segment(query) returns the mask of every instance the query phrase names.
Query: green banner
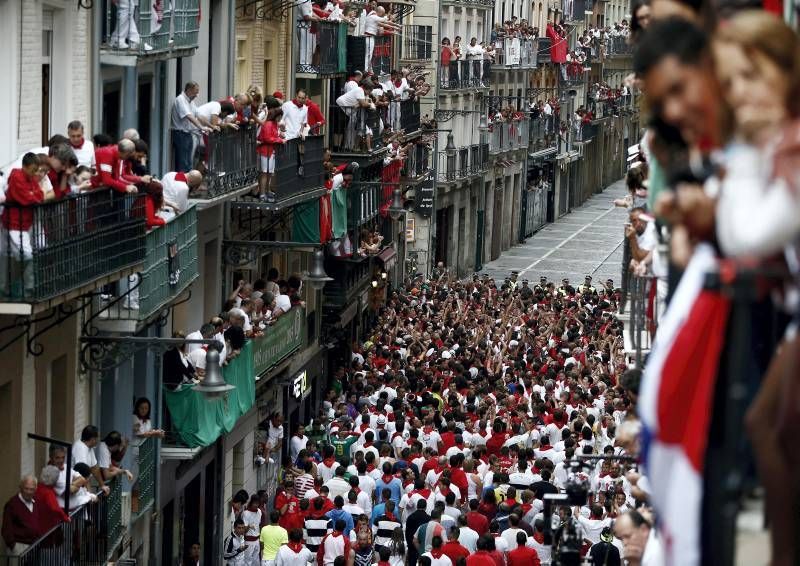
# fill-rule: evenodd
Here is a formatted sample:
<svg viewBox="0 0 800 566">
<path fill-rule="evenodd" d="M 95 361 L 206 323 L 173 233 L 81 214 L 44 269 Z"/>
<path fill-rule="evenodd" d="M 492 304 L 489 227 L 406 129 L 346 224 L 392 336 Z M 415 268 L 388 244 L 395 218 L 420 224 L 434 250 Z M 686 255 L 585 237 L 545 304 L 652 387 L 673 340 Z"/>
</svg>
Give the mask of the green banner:
<svg viewBox="0 0 800 566">
<path fill-rule="evenodd" d="M 253 368 L 256 375 L 260 375 L 276 365 L 303 345 L 306 334 L 306 323 L 305 308 L 296 307 L 283 315 L 271 326 L 266 329 L 263 336 L 253 340 Z"/>
<path fill-rule="evenodd" d="M 221 398 L 209 400 L 204 394 L 194 391 L 193 387 L 184 386 L 178 391 L 164 390 L 164 397 L 172 419 L 172 427 L 183 442 L 191 448 L 208 446 L 215 442 L 220 436 L 231 431 L 241 417 L 255 405 L 255 385 L 253 363 L 254 341 L 250 340 L 245 345 L 238 356 L 223 367 L 223 375 L 226 382 L 237 387 Z"/>
</svg>

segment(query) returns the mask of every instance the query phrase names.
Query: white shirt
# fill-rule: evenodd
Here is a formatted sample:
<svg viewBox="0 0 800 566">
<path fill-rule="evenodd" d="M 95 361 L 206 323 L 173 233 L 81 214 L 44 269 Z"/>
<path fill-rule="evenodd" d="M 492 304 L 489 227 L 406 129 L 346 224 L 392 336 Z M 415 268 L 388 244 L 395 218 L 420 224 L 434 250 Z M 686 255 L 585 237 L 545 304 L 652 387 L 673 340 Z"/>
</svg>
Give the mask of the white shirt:
<svg viewBox="0 0 800 566">
<path fill-rule="evenodd" d="M 282 425 L 276 428 L 272 424 L 272 422 L 269 422 L 267 446 L 272 449 L 280 445 L 284 437 L 284 430 Z"/>
<path fill-rule="evenodd" d="M 171 129 L 175 130 L 191 132 L 197 128 L 186 118 L 190 115 L 195 116 L 197 112 L 197 108 L 193 101 L 191 101 L 185 93 L 180 93 L 175 100 L 171 112 Z"/>
<path fill-rule="evenodd" d="M 26 507 L 29 511 L 29 512 L 33 513 L 34 504 L 34 500 L 32 499 L 29 501 L 23 498 L 22 494 L 17 493 L 20 500 Z"/>
<path fill-rule="evenodd" d="M 247 529 L 245 536 L 258 536 L 260 533 L 260 525 L 262 518 L 262 510 L 258 508 L 254 511 L 249 511 L 248 509 L 244 509 L 241 513 L 241 518 L 244 522 Z"/>
<path fill-rule="evenodd" d="M 476 43 L 473 47 L 472 45 L 467 45 L 466 50 L 466 54 L 468 59 L 472 60 L 481 61 L 483 58 L 483 54 L 484 50 L 482 46 Z"/>
<path fill-rule="evenodd" d="M 60 507 L 63 508 L 64 504 L 64 495 L 66 487 L 66 466 L 60 470 L 58 479 L 54 487 L 57 501 Z M 76 479 L 82 476 L 74 470 L 71 470 L 70 484 Z M 75 497 L 72 493 L 70 496 L 70 509 L 73 509 L 77 507 L 75 503 Z"/>
<path fill-rule="evenodd" d="M 111 467 L 111 455 L 110 451 L 105 442 L 100 442 L 97 447 L 96 453 L 97 459 L 97 463 L 98 467 L 107 469 Z"/>
<path fill-rule="evenodd" d="M 72 447 L 72 464 L 73 466 L 78 463 L 84 463 L 91 468 L 92 468 L 98 465 L 95 449 L 89 447 L 81 440 L 77 440 Z"/>
<path fill-rule="evenodd" d="M 350 108 L 359 106 L 359 101 L 366 99 L 366 94 L 361 86 L 356 86 L 358 87 L 352 88 L 337 98 L 335 103 L 341 108 Z"/>
<path fill-rule="evenodd" d="M 92 141 L 85 139 L 81 148 L 77 148 L 71 145 L 70 146 L 74 153 L 78 161 L 78 165 L 94 168 L 95 164 L 95 148 Z"/>
<path fill-rule="evenodd" d="M 477 542 L 479 538 L 478 533 L 474 530 L 465 526 L 460 528 L 458 542 L 467 549 L 471 552 L 476 552 L 477 548 Z"/>
<path fill-rule="evenodd" d="M 178 207 L 180 212 L 185 211 L 188 207 L 188 197 L 190 189 L 187 183 L 183 181 L 176 180 L 177 172 L 171 172 L 164 175 L 161 180 L 164 199 L 173 203 Z"/>
<path fill-rule="evenodd" d="M 311 0 L 304 0 L 297 5 L 300 15 L 304 19 L 308 17 L 312 16 L 313 12 Z"/>
<path fill-rule="evenodd" d="M 592 544 L 597 544 L 600 540 L 600 534 L 605 527 L 610 526 L 612 522 L 610 518 L 600 519 L 590 519 L 578 514 L 577 520 L 583 530 L 583 534 L 584 538 L 590 540 Z"/>
<path fill-rule="evenodd" d="M 656 536 L 654 529 L 651 529 L 643 554 L 641 562 L 641 566 L 664 566 L 664 558 L 662 544 L 660 538 Z"/>
<path fill-rule="evenodd" d="M 308 107 L 304 103 L 303 106 L 298 108 L 296 104 L 291 100 L 283 103 L 282 107 L 283 113 L 283 117 L 281 121 L 285 128 L 285 138 L 287 141 L 299 137 L 303 127 L 307 123 Z"/>
<path fill-rule="evenodd" d="M 385 18 L 380 16 L 373 10 L 367 15 L 364 28 L 364 34 L 374 36 L 378 35 L 380 27 L 381 22 L 385 21 Z"/>
<path fill-rule="evenodd" d="M 301 548 L 300 552 L 296 553 L 286 545 L 282 545 L 279 549 L 276 555 L 275 566 L 305 566 L 316 559 L 316 555 L 313 553 L 305 546 Z"/>
<path fill-rule="evenodd" d="M 273 311 L 273 316 L 277 315 L 279 310 L 284 313 L 291 310 L 291 301 L 288 295 L 279 294 L 275 297 L 275 301 L 276 305 Z"/>
<path fill-rule="evenodd" d="M 202 348 L 203 344 L 195 343 L 187 343 L 186 348 L 187 354 L 191 354 L 193 351 L 198 350 Z M 189 333 L 186 337 L 187 340 L 201 340 L 204 338 L 199 330 Z"/>
<path fill-rule="evenodd" d="M 192 350 L 187 356 L 191 364 L 196 368 L 205 370 L 206 366 L 206 357 L 207 351 L 201 347 L 198 349 Z"/>
<path fill-rule="evenodd" d="M 290 456 L 293 463 L 297 459 L 299 452 L 305 448 L 307 444 L 308 440 L 308 436 L 297 437 L 296 435 L 292 435 L 290 442 Z"/>
<path fill-rule="evenodd" d="M 422 555 L 423 556 L 430 558 L 430 562 L 431 566 L 452 566 L 452 562 L 450 558 L 446 555 L 442 555 L 442 556 L 438 558 L 434 558 L 430 552 L 427 552 Z"/>
<path fill-rule="evenodd" d="M 205 121 L 211 123 L 212 116 L 219 116 L 221 112 L 221 104 L 216 101 L 210 101 L 198 107 L 196 111 L 196 115 L 201 121 Z"/>
</svg>

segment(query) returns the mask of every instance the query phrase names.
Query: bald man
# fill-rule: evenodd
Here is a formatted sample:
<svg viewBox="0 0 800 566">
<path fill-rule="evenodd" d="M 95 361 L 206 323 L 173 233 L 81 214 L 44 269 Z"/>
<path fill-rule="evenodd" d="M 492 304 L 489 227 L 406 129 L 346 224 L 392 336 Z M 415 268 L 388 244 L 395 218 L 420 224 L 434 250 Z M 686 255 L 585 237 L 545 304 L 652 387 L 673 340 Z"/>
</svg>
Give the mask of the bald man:
<svg viewBox="0 0 800 566">
<path fill-rule="evenodd" d="M 192 170 L 185 173 L 177 172 L 171 172 L 164 175 L 161 180 L 165 200 L 174 203 L 177 207 L 179 212 L 185 211 L 188 206 L 188 196 L 190 191 L 200 186 L 203 179 L 202 174 L 196 170 Z"/>
</svg>

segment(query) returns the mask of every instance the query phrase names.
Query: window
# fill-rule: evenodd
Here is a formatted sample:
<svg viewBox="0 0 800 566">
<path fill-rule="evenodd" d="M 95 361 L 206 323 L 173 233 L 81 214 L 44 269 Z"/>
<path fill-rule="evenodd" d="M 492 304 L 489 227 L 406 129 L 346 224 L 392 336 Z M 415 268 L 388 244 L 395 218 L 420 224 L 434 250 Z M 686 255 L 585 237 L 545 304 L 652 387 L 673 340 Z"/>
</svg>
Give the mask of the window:
<svg viewBox="0 0 800 566">
<path fill-rule="evenodd" d="M 247 36 L 237 36 L 236 41 L 236 83 L 238 92 L 245 92 L 250 83 L 251 75 L 251 70 L 249 58 L 249 42 Z"/>
<path fill-rule="evenodd" d="M 41 60 L 41 88 L 42 92 L 41 103 L 41 115 L 42 119 L 41 128 L 41 135 L 42 145 L 47 145 L 47 141 L 50 137 L 51 103 L 50 95 L 51 87 L 51 80 L 53 45 L 53 24 L 54 14 L 52 10 L 45 9 L 42 13 L 42 34 L 41 41 L 42 45 Z"/>
</svg>

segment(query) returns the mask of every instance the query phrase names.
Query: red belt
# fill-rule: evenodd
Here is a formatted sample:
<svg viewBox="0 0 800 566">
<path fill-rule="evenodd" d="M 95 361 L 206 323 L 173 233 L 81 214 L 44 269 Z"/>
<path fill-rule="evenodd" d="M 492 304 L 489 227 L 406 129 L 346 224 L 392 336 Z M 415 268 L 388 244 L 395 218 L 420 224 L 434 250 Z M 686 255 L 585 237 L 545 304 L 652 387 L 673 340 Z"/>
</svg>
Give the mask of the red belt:
<svg viewBox="0 0 800 566">
<path fill-rule="evenodd" d="M 259 540 L 259 536 L 245 536 L 245 541 L 250 542 L 257 541 Z"/>
</svg>

